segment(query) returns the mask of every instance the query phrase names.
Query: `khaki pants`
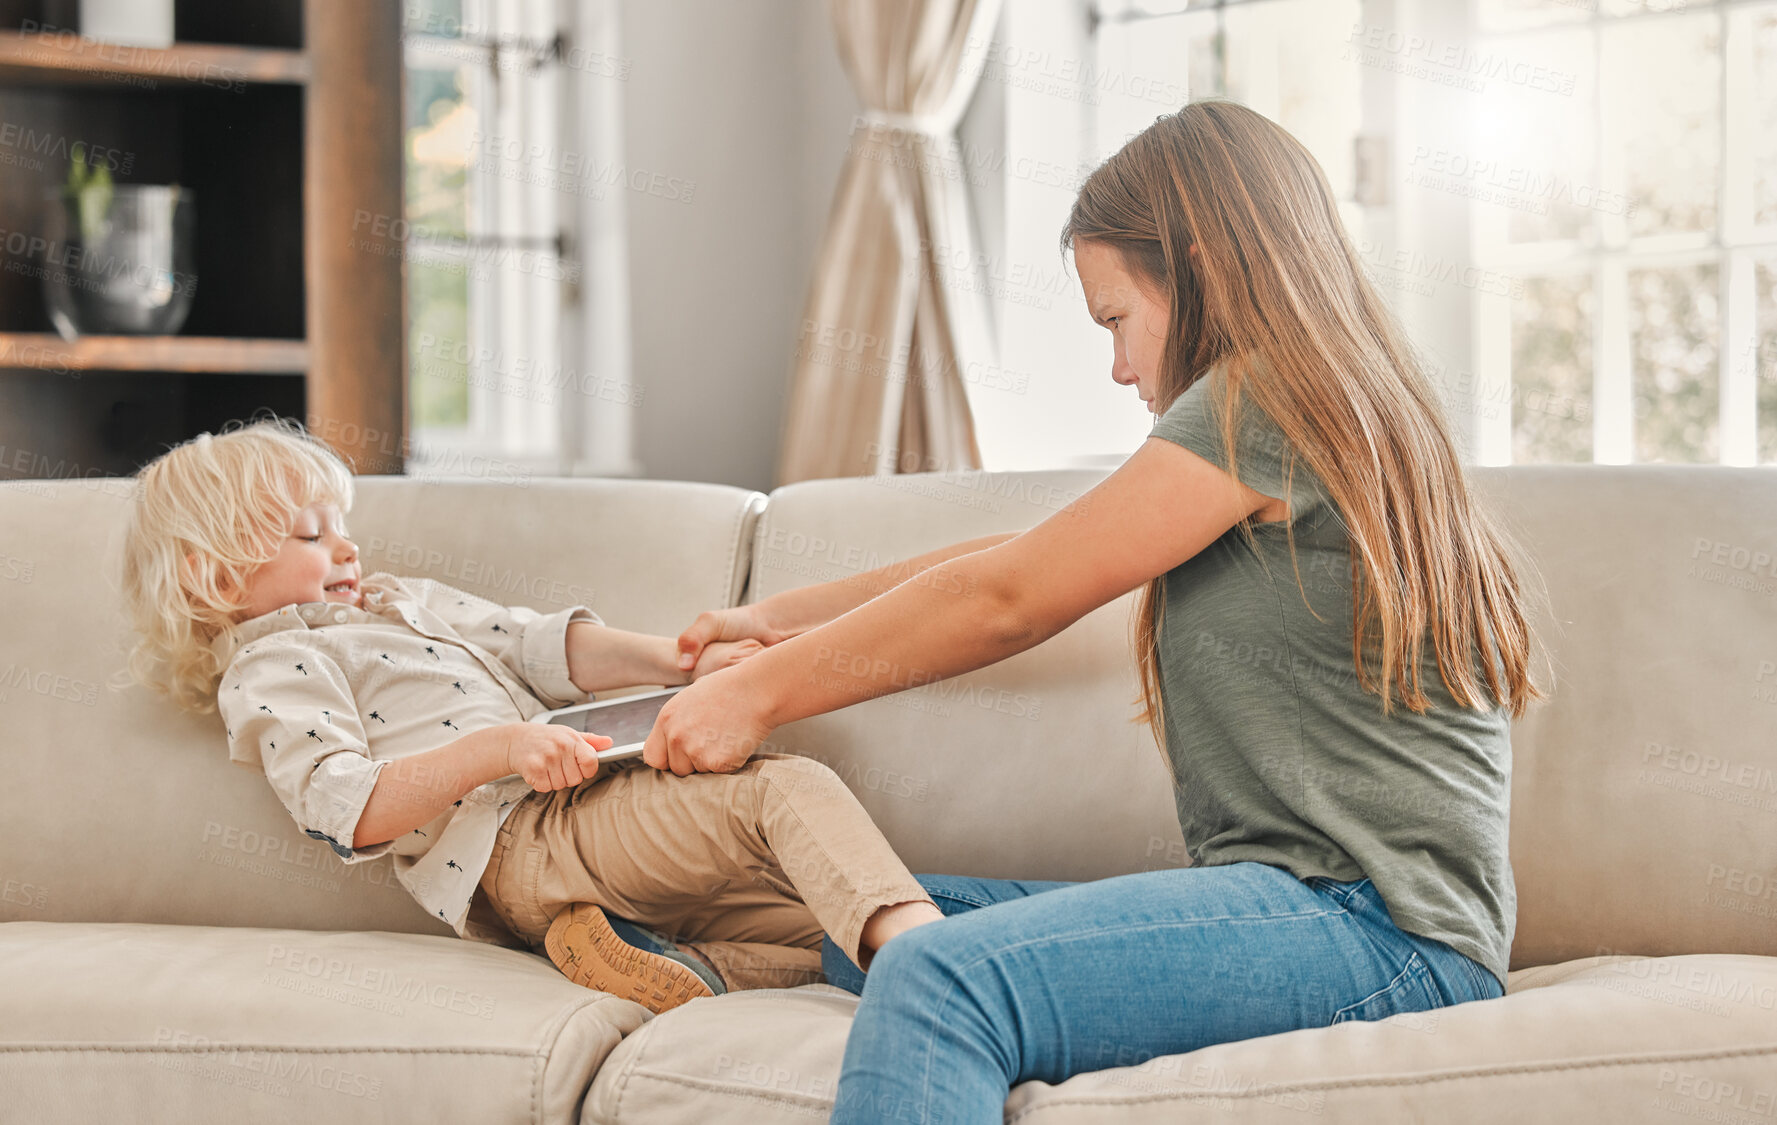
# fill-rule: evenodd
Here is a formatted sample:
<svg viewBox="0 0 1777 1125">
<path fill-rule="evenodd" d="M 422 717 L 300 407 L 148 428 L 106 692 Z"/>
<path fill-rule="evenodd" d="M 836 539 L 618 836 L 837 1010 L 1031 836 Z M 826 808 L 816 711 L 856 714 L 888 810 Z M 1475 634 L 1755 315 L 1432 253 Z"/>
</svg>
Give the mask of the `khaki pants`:
<svg viewBox="0 0 1777 1125">
<path fill-rule="evenodd" d="M 534 950 L 540 950 L 551 919 L 570 904 L 583 902 L 694 945 L 718 968 L 730 989 L 782 987 L 822 980 L 819 951 L 824 930 L 857 964 L 861 931 L 868 918 L 885 905 L 930 900 L 842 781 L 827 767 L 804 757 L 761 753 L 734 773 L 678 777 L 635 760 L 603 766 L 596 777 L 571 788 L 530 794 L 517 804 L 501 827 L 479 887 L 499 919 Z"/>
</svg>

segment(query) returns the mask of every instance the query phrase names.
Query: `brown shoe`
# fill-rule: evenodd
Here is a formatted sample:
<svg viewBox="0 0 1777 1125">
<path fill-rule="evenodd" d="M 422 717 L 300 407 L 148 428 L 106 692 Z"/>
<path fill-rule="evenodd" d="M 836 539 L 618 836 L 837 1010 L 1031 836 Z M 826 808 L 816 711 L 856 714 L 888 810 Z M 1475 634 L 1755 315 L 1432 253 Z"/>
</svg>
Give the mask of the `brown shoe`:
<svg viewBox="0 0 1777 1125">
<path fill-rule="evenodd" d="M 716 994 L 699 973 L 672 957 L 632 945 L 617 934 L 603 910 L 594 904 L 576 903 L 561 911 L 551 922 L 545 938 L 545 948 L 552 962 L 571 980 L 580 985 L 639 1003 L 657 1014 L 698 998 Z"/>
</svg>

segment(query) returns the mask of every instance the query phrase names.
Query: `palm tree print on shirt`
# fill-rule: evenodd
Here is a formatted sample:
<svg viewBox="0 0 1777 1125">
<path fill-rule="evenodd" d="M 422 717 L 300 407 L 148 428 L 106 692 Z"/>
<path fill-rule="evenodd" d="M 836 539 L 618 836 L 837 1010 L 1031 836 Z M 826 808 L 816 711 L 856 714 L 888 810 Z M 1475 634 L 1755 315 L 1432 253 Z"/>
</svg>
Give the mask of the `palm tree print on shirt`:
<svg viewBox="0 0 1777 1125">
<path fill-rule="evenodd" d="M 319 732 L 319 725 L 337 726 L 330 709 L 318 709 L 322 722 L 302 732 L 302 736 L 313 739 L 324 747 L 330 744 Z M 423 651 L 436 662 L 442 664 L 456 663 L 442 656 L 443 642 L 423 645 Z M 362 715 L 366 722 L 373 720 L 381 725 L 390 725 L 390 721 L 378 709 L 365 712 L 357 712 L 352 716 Z M 390 653 L 373 650 L 376 658 L 398 671 L 405 665 Z M 306 678 L 313 678 L 306 660 L 290 662 L 289 667 Z M 451 857 L 444 862 L 445 869 L 459 872 L 459 877 L 467 873 L 463 865 Z M 513 637 L 512 632 L 502 624 L 492 623 L 486 627 L 492 632 Z M 447 681 L 462 695 L 472 694 L 461 679 Z M 444 718 L 440 724 L 453 732 L 461 733 L 462 728 L 451 718 Z M 257 709 L 270 717 L 278 717 L 269 705 L 260 705 Z M 460 809 L 467 799 L 467 795 L 451 802 L 452 809 Z M 416 827 L 411 833 L 429 840 L 429 833 Z M 228 687 L 238 691 L 244 690 L 244 684 L 239 679 Z M 440 908 L 437 915 L 449 925 L 450 915 Z M 506 799 L 498 805 L 502 811 L 516 801 Z M 232 727 L 224 725 L 230 740 L 234 738 Z M 460 646 L 453 644 L 453 650 L 461 646 L 472 653 L 474 645 Z M 277 751 L 276 741 L 268 740 L 271 751 Z M 417 631 L 420 627 L 410 619 L 407 625 Z M 241 649 L 243 655 L 251 653 L 251 648 Z M 342 850 L 336 842 L 328 840 L 338 850 Z M 458 605 L 473 604 L 459 599 Z M 295 723 L 285 724 L 294 728 Z"/>
</svg>

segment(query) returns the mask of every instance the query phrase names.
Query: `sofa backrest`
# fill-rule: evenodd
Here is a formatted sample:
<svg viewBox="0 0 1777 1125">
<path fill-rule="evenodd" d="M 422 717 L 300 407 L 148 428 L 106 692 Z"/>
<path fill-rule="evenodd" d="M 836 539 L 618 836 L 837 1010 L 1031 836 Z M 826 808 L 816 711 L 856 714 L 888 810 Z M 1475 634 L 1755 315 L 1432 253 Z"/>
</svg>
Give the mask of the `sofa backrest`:
<svg viewBox="0 0 1777 1125">
<path fill-rule="evenodd" d="M 787 724 L 773 733 L 767 747 L 814 757 L 838 770 L 913 870 L 1001 877 L 1081 880 L 1187 863 L 1165 764 L 1146 726 L 1132 721 L 1139 690 L 1131 640 L 1136 593 L 1109 602 L 1043 643 L 989 667 Z M 1089 490 L 1107 475 L 1098 469 L 1042 472 L 925 474 L 800 482 L 775 490 L 755 531 L 754 563 L 746 600 L 871 569 L 954 542 L 1034 526 Z M 822 658 L 838 673 L 863 654 L 835 651 Z"/>
<path fill-rule="evenodd" d="M 1777 955 L 1777 481 L 1771 470 L 1580 466 L 1473 469 L 1473 480 L 1525 546 L 1550 594 L 1540 627 L 1555 667 L 1555 694 L 1515 724 L 1511 838 L 1519 901 L 1514 968 L 1612 951 L 1657 955 L 1707 951 Z M 0 819 L 0 919 L 150 921 L 447 933 L 400 889 L 386 860 L 347 868 L 299 833 L 261 779 L 227 763 L 219 721 L 186 716 L 139 687 L 113 695 L 102 683 L 122 662 L 126 635 L 111 577 L 128 482 L 0 483 L 0 754 L 6 781 Z M 611 625 L 672 635 L 707 607 L 734 603 L 752 560 L 747 599 L 872 568 L 949 542 L 1032 526 L 1102 480 L 1101 470 L 935 475 L 800 482 L 763 496 L 718 486 L 646 481 L 536 480 L 526 486 L 363 477 L 351 524 L 368 568 L 429 576 L 492 597 L 546 609 L 586 600 Z M 1144 726 L 1131 722 L 1137 690 L 1130 638 L 1133 592 L 1103 606 L 1044 644 L 987 669 L 782 726 L 764 748 L 810 754 L 839 770 L 914 870 L 1077 880 L 1187 863 L 1161 758 Z"/>
<path fill-rule="evenodd" d="M 0 713 L 5 719 L 0 738 L 0 919 L 124 921 L 448 933 L 395 880 L 390 859 L 346 867 L 318 842 L 301 835 L 262 777 L 228 762 L 220 719 L 187 715 L 141 685 L 112 693 L 104 683 L 122 664 L 129 638 L 114 575 L 132 481 L 94 480 L 0 483 Z M 365 477 L 349 522 L 366 570 L 429 577 L 501 602 L 547 611 L 585 603 L 613 627 L 675 635 L 703 609 L 736 603 L 745 578 L 752 532 L 764 495 L 726 486 L 674 482 L 536 478 L 520 486 L 492 482 Z"/>
<path fill-rule="evenodd" d="M 1473 480 L 1536 563 L 1549 596 L 1539 627 L 1555 668 L 1554 694 L 1515 725 L 1511 845 L 1519 898 L 1514 968 L 1615 951 L 1650 954 L 1704 952 L 1777 953 L 1777 472 L 1763 469 L 1574 466 L 1474 469 Z M 1009 877 L 1079 879 L 1187 864 L 1162 760 L 1145 727 L 1132 724 L 1136 684 L 1130 639 L 1131 592 L 1089 615 L 1041 646 L 971 674 L 785 725 L 771 736 L 775 747 L 820 758 L 840 771 L 913 869 Z M 934 475 L 804 482 L 775 491 L 757 528 L 750 600 L 910 556 L 949 542 L 1031 526 L 1106 475 L 1095 472 Z"/>
<path fill-rule="evenodd" d="M 1541 630 L 1554 662 L 1555 692 L 1514 726 L 1512 855 L 1519 897 L 1514 968 L 1615 952 L 1654 955 L 1714 952 L 1777 955 L 1777 470 L 1711 467 L 1530 466 L 1476 470 L 1477 486 L 1516 529 L 1547 583 L 1550 605 Z"/>
</svg>

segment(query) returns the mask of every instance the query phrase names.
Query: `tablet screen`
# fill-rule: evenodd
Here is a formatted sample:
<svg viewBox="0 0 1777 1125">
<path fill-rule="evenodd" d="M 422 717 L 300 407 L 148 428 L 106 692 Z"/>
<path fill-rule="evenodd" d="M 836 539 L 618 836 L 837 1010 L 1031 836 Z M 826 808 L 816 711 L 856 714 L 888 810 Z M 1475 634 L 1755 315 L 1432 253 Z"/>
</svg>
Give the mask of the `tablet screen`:
<svg viewBox="0 0 1777 1125">
<path fill-rule="evenodd" d="M 552 722 L 568 725 L 576 730 L 613 738 L 613 749 L 645 741 L 660 710 L 673 695 L 663 694 L 634 700 L 622 699 L 614 701 L 608 705 L 575 712 L 555 718 Z"/>
</svg>

